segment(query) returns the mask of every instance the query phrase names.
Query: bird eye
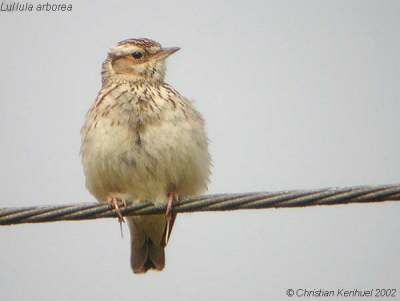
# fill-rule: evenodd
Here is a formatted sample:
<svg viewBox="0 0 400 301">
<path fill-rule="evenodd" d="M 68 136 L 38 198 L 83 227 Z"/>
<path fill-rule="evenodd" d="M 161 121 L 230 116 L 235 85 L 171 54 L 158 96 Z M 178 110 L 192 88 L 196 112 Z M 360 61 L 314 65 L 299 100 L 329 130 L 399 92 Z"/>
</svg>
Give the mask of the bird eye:
<svg viewBox="0 0 400 301">
<path fill-rule="evenodd" d="M 139 59 L 143 57 L 143 53 L 138 51 L 136 51 L 131 54 L 133 58 L 138 59 Z"/>
</svg>

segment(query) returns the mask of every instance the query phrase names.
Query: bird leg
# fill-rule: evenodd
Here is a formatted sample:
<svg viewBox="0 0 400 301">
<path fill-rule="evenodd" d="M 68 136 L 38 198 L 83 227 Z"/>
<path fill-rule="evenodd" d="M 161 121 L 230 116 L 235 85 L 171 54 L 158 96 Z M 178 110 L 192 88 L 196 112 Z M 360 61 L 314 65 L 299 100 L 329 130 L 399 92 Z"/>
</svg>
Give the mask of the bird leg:
<svg viewBox="0 0 400 301">
<path fill-rule="evenodd" d="M 126 201 L 115 197 L 108 197 L 106 200 L 106 201 L 116 212 L 118 216 L 118 220 L 121 225 L 123 221 L 124 223 L 125 221 L 125 220 L 121 212 L 121 209 L 119 208 L 126 208 L 127 206 Z"/>
<path fill-rule="evenodd" d="M 169 193 L 168 194 L 168 201 L 165 215 L 166 217 L 167 222 L 165 236 L 165 245 L 167 245 L 169 238 L 171 234 L 172 228 L 176 217 L 176 213 L 173 213 L 173 203 L 178 200 L 178 194 L 175 192 L 171 192 Z"/>
</svg>

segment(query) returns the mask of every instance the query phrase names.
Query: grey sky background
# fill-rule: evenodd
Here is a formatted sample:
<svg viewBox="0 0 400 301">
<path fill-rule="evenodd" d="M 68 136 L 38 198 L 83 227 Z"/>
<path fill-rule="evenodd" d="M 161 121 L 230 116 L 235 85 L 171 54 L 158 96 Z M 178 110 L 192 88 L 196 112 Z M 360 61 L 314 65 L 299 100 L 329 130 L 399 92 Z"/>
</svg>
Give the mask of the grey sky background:
<svg viewBox="0 0 400 301">
<path fill-rule="evenodd" d="M 85 114 L 100 88 L 100 67 L 108 49 L 120 40 L 133 37 L 149 37 L 167 46 L 178 46 L 183 49 L 168 59 L 168 82 L 184 95 L 193 100 L 206 119 L 214 165 L 210 193 L 284 190 L 399 182 L 400 40 L 400 1 L 124 1 L 112 2 L 73 1 L 72 13 L 0 13 L 0 145 L 0 169 L 1 207 L 94 201 L 86 190 L 79 156 L 80 140 L 79 132 Z M 116 220 L 104 220 L 4 227 L 0 228 L 0 300 L 142 300 L 287 300 L 285 289 L 400 288 L 399 254 L 400 204 L 389 202 L 381 204 L 351 205 L 317 208 L 246 211 L 227 213 L 198 213 L 179 216 L 168 248 L 166 269 L 160 273 L 152 272 L 142 276 L 134 275 L 129 267 L 129 241 L 127 235 L 122 241 Z"/>
</svg>

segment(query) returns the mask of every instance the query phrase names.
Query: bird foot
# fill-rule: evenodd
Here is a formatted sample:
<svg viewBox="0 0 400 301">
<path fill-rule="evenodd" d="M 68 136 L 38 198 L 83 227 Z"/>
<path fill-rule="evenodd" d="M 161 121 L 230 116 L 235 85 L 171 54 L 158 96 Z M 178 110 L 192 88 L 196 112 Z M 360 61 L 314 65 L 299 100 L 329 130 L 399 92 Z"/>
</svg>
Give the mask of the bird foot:
<svg viewBox="0 0 400 301">
<path fill-rule="evenodd" d="M 170 192 L 172 193 L 168 193 L 168 201 L 165 215 L 166 217 L 167 223 L 166 227 L 165 240 L 165 245 L 167 245 L 169 238 L 171 234 L 172 228 L 176 217 L 176 213 L 173 213 L 173 205 L 174 201 L 178 200 L 178 194 L 175 192 Z"/>
<path fill-rule="evenodd" d="M 121 212 L 121 208 L 126 208 L 127 206 L 126 201 L 115 197 L 108 197 L 106 201 L 116 212 L 118 216 L 118 220 L 121 225 L 123 221 L 124 223 L 125 221 L 125 220 Z"/>
</svg>

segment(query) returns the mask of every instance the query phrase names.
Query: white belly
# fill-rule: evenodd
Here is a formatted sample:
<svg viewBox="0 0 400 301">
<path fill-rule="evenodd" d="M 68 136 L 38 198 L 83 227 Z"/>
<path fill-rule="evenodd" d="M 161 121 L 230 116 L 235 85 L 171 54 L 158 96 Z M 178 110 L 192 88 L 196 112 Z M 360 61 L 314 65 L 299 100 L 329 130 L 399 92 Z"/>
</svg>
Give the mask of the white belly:
<svg viewBox="0 0 400 301">
<path fill-rule="evenodd" d="M 91 129 L 82 147 L 82 157 L 86 178 L 87 187 L 99 201 L 103 201 L 110 196 L 115 196 L 130 200 L 146 200 L 161 203 L 166 201 L 168 192 L 176 192 L 182 196 L 192 195 L 200 193 L 206 189 L 209 175 L 209 164 L 210 160 L 207 148 L 207 140 L 202 126 L 195 122 L 183 118 L 175 119 L 173 123 L 169 118 L 145 126 L 140 133 L 140 143 L 134 130 L 126 124 L 112 125 L 110 119 L 104 118 L 98 122 L 97 127 Z"/>
</svg>

